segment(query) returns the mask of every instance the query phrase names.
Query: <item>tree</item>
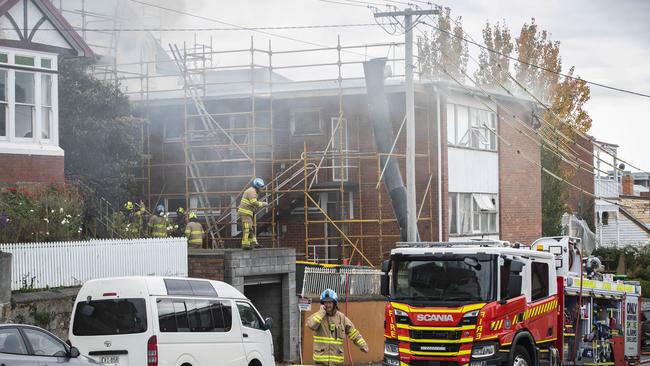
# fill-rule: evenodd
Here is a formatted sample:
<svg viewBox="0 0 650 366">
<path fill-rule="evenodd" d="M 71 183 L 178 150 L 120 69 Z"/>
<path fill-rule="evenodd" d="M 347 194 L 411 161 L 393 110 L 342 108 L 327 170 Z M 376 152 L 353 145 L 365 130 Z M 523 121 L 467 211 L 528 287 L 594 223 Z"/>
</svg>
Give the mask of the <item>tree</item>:
<svg viewBox="0 0 650 366">
<path fill-rule="evenodd" d="M 440 14 L 437 18 L 436 27 L 439 29 L 433 29 L 429 35 L 425 30 L 422 36 L 418 36 L 417 43 L 420 60 L 421 76 L 430 79 L 450 79 L 445 70 L 451 74 L 455 80 L 462 80 L 467 69 L 468 53 L 467 42 L 463 40 L 463 31 L 461 22 L 462 18 L 458 17 L 452 21 L 450 8 L 445 8 L 437 7 Z"/>
<path fill-rule="evenodd" d="M 509 56 L 511 56 L 514 46 L 509 30 L 504 19 L 503 26 L 498 22 L 492 27 L 488 21 L 482 32 L 484 44 L 489 51 L 483 48 L 481 49 L 479 57 L 479 68 L 475 74 L 475 80 L 483 87 L 495 87 L 498 85 L 502 85 L 507 88 L 511 85 L 511 81 L 508 75 L 510 68 L 510 61 Z"/>
<path fill-rule="evenodd" d="M 87 73 L 88 63 L 80 60 L 63 60 L 59 68 L 59 84 L 60 144 L 65 152 L 65 171 L 68 176 L 77 176 L 90 183 L 96 192 L 114 204 L 118 204 L 131 197 L 135 190 L 135 170 L 139 162 L 138 140 L 139 136 L 139 120 L 131 116 L 131 108 L 128 98 L 114 85 L 106 84 Z"/>
<path fill-rule="evenodd" d="M 562 156 L 568 161 L 576 161 L 573 148 L 576 136 L 574 129 L 584 133 L 591 127 L 591 119 L 582 106 L 589 100 L 590 90 L 584 81 L 570 77 L 561 77 L 562 65 L 560 54 L 560 41 L 549 41 L 547 31 L 539 31 L 534 18 L 531 23 L 523 25 L 519 36 L 516 40 L 516 49 L 519 61 L 514 66 L 517 81 L 549 107 L 541 115 L 542 123 L 539 133 L 543 141 L 543 146 L 541 150 L 541 165 L 555 176 L 542 171 L 542 231 L 545 236 L 560 235 L 562 230 L 561 217 L 567 210 L 568 186 L 557 178 L 570 178 L 578 168 L 562 169 Z M 567 75 L 573 76 L 574 70 L 572 66 Z"/>
</svg>

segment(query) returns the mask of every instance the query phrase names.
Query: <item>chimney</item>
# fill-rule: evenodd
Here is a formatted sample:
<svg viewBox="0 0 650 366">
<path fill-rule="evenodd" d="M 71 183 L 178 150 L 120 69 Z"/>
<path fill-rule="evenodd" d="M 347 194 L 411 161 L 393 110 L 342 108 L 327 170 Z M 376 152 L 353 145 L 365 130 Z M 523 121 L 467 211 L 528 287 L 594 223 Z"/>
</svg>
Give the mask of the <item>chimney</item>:
<svg viewBox="0 0 650 366">
<path fill-rule="evenodd" d="M 632 196 L 634 195 L 634 181 L 632 175 L 628 174 L 624 174 L 622 178 L 621 185 L 621 195 Z"/>
</svg>

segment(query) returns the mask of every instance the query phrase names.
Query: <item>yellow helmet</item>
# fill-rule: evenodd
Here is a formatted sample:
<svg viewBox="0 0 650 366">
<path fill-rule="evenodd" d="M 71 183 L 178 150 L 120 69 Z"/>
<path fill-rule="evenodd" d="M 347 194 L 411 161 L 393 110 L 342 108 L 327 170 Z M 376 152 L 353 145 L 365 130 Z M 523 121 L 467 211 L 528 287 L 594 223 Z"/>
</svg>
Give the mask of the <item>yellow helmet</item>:
<svg viewBox="0 0 650 366">
<path fill-rule="evenodd" d="M 197 219 L 197 216 L 195 212 L 194 211 L 190 211 L 188 215 L 188 219 L 190 220 Z"/>
<path fill-rule="evenodd" d="M 124 205 L 124 207 L 125 209 L 131 211 L 129 210 L 133 210 L 134 206 L 133 202 L 129 201 L 127 201 Z"/>
</svg>

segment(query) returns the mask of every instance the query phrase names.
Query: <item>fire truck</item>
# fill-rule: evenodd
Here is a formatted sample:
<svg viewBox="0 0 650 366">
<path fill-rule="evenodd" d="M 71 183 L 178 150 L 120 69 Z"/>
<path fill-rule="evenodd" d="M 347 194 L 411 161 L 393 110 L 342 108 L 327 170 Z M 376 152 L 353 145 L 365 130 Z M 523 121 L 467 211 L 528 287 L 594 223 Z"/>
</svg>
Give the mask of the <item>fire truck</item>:
<svg viewBox="0 0 650 366">
<path fill-rule="evenodd" d="M 569 237 L 540 238 L 529 247 L 497 241 L 484 241 L 429 243 L 400 243 L 391 252 L 390 259 L 382 263 L 381 293 L 388 297 L 385 312 L 385 340 L 383 365 L 396 366 L 466 366 L 509 365 L 520 366 L 549 365 L 631 365 L 639 362 L 640 288 L 638 283 L 618 281 L 602 272 L 599 260 L 594 257 L 583 258 L 580 239 Z"/>
</svg>

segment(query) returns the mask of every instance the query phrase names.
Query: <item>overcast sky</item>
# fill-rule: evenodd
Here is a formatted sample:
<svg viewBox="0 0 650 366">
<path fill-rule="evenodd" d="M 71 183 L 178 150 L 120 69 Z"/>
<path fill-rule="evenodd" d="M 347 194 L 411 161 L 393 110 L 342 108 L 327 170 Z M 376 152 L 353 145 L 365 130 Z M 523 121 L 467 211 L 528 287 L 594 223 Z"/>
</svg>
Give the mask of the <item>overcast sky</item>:
<svg viewBox="0 0 650 366">
<path fill-rule="evenodd" d="M 576 74 L 589 80 L 650 95 L 650 0 L 626 0 L 614 2 L 607 0 L 581 0 L 567 1 L 555 0 L 533 1 L 509 0 L 458 0 L 438 3 L 452 8 L 452 15 L 461 16 L 465 31 L 478 41 L 486 21 L 494 22 L 505 20 L 511 29 L 513 36 L 517 36 L 523 23 L 534 17 L 540 28 L 550 31 L 552 39 L 561 41 L 561 54 L 565 71 L 572 65 L 576 66 Z M 363 6 L 348 6 L 316 0 L 220 0 L 216 1 L 198 0 L 187 1 L 157 0 L 165 6 L 246 27 L 333 24 L 373 23 L 374 19 L 371 11 Z M 591 99 L 585 106 L 594 121 L 590 134 L 601 140 L 620 145 L 619 156 L 646 171 L 650 171 L 650 99 L 591 86 Z M 274 30 L 268 32 L 320 44 L 335 45 L 339 33 L 344 44 L 358 44 L 380 42 L 400 42 L 404 36 L 388 34 L 378 26 L 353 28 L 301 30 Z M 250 43 L 250 36 L 254 34 L 256 45 L 268 48 L 268 39 L 272 40 L 274 49 L 309 48 L 306 44 L 258 33 L 228 31 L 198 32 L 197 38 L 207 40 L 211 34 L 216 49 L 247 48 Z M 162 11 L 165 25 L 177 27 L 220 27 L 218 23 Z M 194 34 L 186 33 L 162 33 L 163 41 L 177 41 L 194 38 Z M 470 53 L 478 55 L 478 50 L 470 44 Z M 386 3 L 379 0 L 366 0 L 373 3 Z M 469 68 L 475 68 L 470 59 Z M 405 6 L 394 2 L 400 8 Z"/>
</svg>

